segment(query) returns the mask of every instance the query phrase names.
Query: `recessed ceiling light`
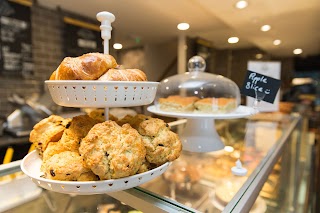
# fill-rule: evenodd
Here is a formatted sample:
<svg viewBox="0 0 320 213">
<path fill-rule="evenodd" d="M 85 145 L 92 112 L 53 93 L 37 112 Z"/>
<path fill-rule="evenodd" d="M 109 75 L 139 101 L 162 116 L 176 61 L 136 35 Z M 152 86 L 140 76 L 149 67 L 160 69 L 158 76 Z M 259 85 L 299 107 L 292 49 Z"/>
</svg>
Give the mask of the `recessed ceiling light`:
<svg viewBox="0 0 320 213">
<path fill-rule="evenodd" d="M 238 37 L 231 37 L 228 39 L 228 43 L 232 43 L 230 44 L 236 43 L 240 40 L 239 39 Z"/>
<path fill-rule="evenodd" d="M 181 30 L 185 30 L 189 29 L 190 25 L 187 23 L 179 23 L 177 26 L 178 29 Z"/>
<path fill-rule="evenodd" d="M 280 45 L 281 44 L 281 40 L 277 39 L 273 41 L 273 44 L 276 45 Z"/>
<path fill-rule="evenodd" d="M 265 32 L 270 30 L 271 28 L 271 26 L 269 25 L 264 25 L 260 28 L 262 29 L 260 30 Z"/>
<path fill-rule="evenodd" d="M 235 6 L 235 7 L 239 9 L 243 9 L 247 7 L 248 6 L 248 2 L 244 0 L 241 0 L 237 2 Z"/>
<path fill-rule="evenodd" d="M 259 53 L 255 55 L 255 58 L 258 59 L 262 59 L 263 58 L 263 54 Z"/>
<path fill-rule="evenodd" d="M 298 48 L 296 49 L 295 50 L 294 48 L 293 53 L 297 55 L 302 53 L 303 52 L 302 49 Z"/>
<path fill-rule="evenodd" d="M 118 43 L 114 43 L 113 46 L 114 49 L 122 49 L 122 44 Z"/>
</svg>

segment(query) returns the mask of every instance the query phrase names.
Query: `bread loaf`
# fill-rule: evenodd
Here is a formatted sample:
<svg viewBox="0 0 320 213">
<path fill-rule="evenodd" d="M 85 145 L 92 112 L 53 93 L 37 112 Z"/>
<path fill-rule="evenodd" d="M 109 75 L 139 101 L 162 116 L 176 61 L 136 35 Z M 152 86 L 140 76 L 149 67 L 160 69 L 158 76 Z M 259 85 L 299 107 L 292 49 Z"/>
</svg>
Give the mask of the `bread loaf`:
<svg viewBox="0 0 320 213">
<path fill-rule="evenodd" d="M 147 78 L 144 72 L 138 69 L 109 69 L 106 73 L 101 76 L 98 80 L 111 81 L 147 81 Z"/>
<path fill-rule="evenodd" d="M 97 79 L 111 68 L 117 67 L 117 63 L 115 59 L 110 55 L 99 53 L 88 53 L 78 57 L 66 57 L 61 63 L 57 70 L 52 73 L 50 80 L 95 80 Z"/>
</svg>

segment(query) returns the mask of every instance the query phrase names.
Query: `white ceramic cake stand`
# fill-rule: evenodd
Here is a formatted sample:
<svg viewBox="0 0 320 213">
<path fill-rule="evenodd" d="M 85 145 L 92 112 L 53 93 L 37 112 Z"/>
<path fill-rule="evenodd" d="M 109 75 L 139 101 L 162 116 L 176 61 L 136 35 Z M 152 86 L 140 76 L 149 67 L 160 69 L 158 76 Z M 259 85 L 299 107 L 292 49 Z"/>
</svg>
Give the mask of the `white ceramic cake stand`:
<svg viewBox="0 0 320 213">
<path fill-rule="evenodd" d="M 148 107 L 148 111 L 156 114 L 169 117 L 182 118 L 186 118 L 187 120 L 186 125 L 182 132 L 179 136 L 182 141 L 183 146 L 183 150 L 194 152 L 208 152 L 220 150 L 224 148 L 224 145 L 221 139 L 216 130 L 215 125 L 215 119 L 233 119 L 246 117 L 254 114 L 254 109 L 250 107 L 240 106 L 233 112 L 221 114 L 188 113 L 170 112 L 163 111 L 159 109 L 154 105 Z"/>
</svg>

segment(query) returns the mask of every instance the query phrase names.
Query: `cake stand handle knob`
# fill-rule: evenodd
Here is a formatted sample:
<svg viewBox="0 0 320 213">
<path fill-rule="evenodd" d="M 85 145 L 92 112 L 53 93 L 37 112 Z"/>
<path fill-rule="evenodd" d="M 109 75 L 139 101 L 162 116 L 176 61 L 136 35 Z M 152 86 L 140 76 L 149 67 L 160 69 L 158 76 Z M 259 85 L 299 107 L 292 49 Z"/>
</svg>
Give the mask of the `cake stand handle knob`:
<svg viewBox="0 0 320 213">
<path fill-rule="evenodd" d="M 239 158 L 236 162 L 236 166 L 232 167 L 231 170 L 234 175 L 241 176 L 245 176 L 247 173 L 247 168 L 246 170 L 243 166 L 242 168 L 242 164 Z"/>
<path fill-rule="evenodd" d="M 101 37 L 103 40 L 104 50 L 104 54 L 109 54 L 109 41 L 111 38 L 111 29 L 112 31 L 111 23 L 115 21 L 115 17 L 112 13 L 103 11 L 105 12 L 99 12 L 96 16 L 98 21 L 102 22 L 101 23 L 100 27 L 101 31 Z"/>
</svg>

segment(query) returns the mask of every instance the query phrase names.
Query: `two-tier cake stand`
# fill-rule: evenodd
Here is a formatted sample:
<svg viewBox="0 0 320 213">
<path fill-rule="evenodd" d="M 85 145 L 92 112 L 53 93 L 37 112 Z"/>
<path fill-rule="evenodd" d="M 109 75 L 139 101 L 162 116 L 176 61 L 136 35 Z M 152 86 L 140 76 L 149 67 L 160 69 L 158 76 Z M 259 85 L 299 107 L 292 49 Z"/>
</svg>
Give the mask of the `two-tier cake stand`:
<svg viewBox="0 0 320 213">
<path fill-rule="evenodd" d="M 61 81 L 45 81 L 54 102 L 59 105 L 69 107 L 83 107 L 104 108 L 106 119 L 108 119 L 108 111 L 109 107 L 129 107 L 143 105 L 147 105 L 153 102 L 157 91 L 158 82 L 133 82 L 103 81 L 67 80 Z M 94 181 L 59 181 L 42 178 L 42 173 L 40 169 L 42 161 L 37 152 L 33 151 L 26 156 L 22 161 L 21 168 L 24 173 L 29 176 L 34 183 L 45 189 L 68 194 L 96 194 L 105 193 L 128 189 L 144 183 L 164 173 L 170 164 L 169 162 L 149 171 L 124 178 L 108 180 Z M 115 16 L 108 12 L 101 12 L 97 14 L 97 18 L 101 23 L 101 35 L 104 45 L 104 54 L 109 54 L 109 41 L 111 37 L 111 23 L 115 20 Z"/>
</svg>

